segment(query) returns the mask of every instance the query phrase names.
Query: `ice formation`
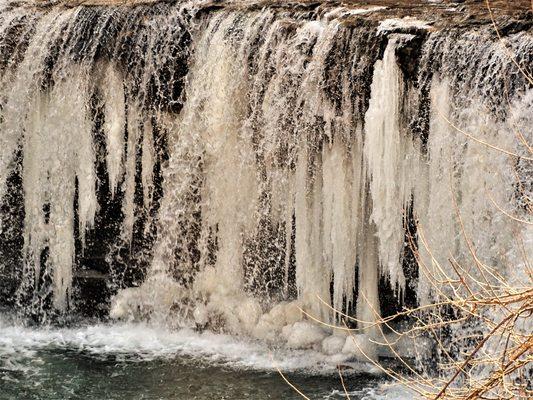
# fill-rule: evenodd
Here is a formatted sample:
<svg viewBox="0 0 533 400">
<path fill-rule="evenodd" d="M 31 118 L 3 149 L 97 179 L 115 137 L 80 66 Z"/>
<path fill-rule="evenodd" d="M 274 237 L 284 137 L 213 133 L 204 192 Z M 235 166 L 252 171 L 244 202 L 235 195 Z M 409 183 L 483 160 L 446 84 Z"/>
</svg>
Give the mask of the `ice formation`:
<svg viewBox="0 0 533 400">
<path fill-rule="evenodd" d="M 115 292 L 110 314 L 113 318 L 173 320 L 180 325 L 212 328 L 269 341 L 283 340 L 292 348 L 313 348 L 329 354 L 376 355 L 369 338 L 376 334 L 372 323 L 382 310 L 383 290 L 400 305 L 410 289 L 422 305 L 432 300 L 428 275 L 446 272 L 447 259 L 469 260 L 464 234 L 485 263 L 517 280 L 516 267 L 524 269 L 513 238 L 521 236 L 526 244 L 532 242 L 530 224 L 518 224 L 499 209 L 519 219 L 527 219 L 525 199 L 530 191 L 531 158 L 526 145 L 532 142 L 532 90 L 507 53 L 512 51 L 521 66 L 533 52 L 533 40 L 529 32 L 509 33 L 507 51 L 486 31 L 464 34 L 436 30 L 415 19 L 377 21 L 366 17 L 383 8 L 360 11 L 333 9 L 323 14 L 270 8 L 260 11 L 241 8 L 204 12 L 186 3 L 134 7 L 77 7 L 48 10 L 14 6 L 1 12 L 0 127 L 0 196 L 8 208 L 10 191 L 23 193 L 21 268 L 15 271 L 20 305 L 31 303 L 36 314 L 65 313 L 85 300 L 74 295 L 76 273 L 105 256 L 110 288 Z M 358 317 L 362 334 L 350 338 L 315 322 L 339 323 L 340 312 Z M 413 271 L 408 232 L 412 233 L 420 267 Z M 509 105 L 494 99 L 506 90 Z M 457 215 L 461 216 L 465 233 L 460 230 Z M 97 247 L 99 232 L 107 234 Z M 502 89 L 493 94 L 488 86 Z"/>
</svg>

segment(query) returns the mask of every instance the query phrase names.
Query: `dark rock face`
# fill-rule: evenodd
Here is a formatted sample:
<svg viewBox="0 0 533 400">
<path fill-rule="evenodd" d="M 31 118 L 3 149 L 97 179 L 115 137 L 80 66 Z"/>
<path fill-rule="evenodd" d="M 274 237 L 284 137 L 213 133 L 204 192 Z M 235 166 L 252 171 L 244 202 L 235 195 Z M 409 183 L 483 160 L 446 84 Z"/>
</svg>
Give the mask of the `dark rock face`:
<svg viewBox="0 0 533 400">
<path fill-rule="evenodd" d="M 324 117 L 318 113 L 311 127 L 302 117 L 304 110 L 298 94 L 317 43 L 313 40 L 295 45 L 304 68 L 284 71 L 276 62 L 276 53 L 293 44 L 297 31 L 303 23 L 324 18 L 339 6 L 338 2 L 306 1 L 292 3 L 220 1 L 178 9 L 184 3 L 156 2 L 152 4 L 99 4 L 78 7 L 77 3 L 23 5 L 11 4 L 0 13 L 0 75 L 15 74 L 40 21 L 49 13 L 71 12 L 58 35 L 47 43 L 42 65 L 35 66 L 35 78 L 44 94 L 58 85 L 65 65 L 86 66 L 96 82 L 101 78 L 103 64 L 115 64 L 124 80 L 126 102 L 133 101 L 146 117 L 143 124 L 155 149 L 152 171 L 154 186 L 150 205 L 144 203 L 143 147 L 147 142 L 137 137 L 127 152 L 138 154 L 134 161 L 133 198 L 134 220 L 130 239 L 123 236 L 126 177 L 121 182 L 122 188 L 112 197 L 106 160 L 107 144 L 103 132 L 105 120 L 101 89 L 95 85 L 88 108 L 91 118 L 97 179 L 96 190 L 99 207 L 93 227 L 82 244 L 77 227 L 72 308 L 86 314 L 104 315 L 109 297 L 118 288 L 140 285 L 152 258 L 155 239 L 164 227 L 157 224 L 163 192 L 164 171 L 170 156 L 170 129 L 161 122 L 161 115 L 178 115 L 187 99 L 186 87 L 191 59 L 199 50 L 194 39 L 220 13 L 239 14 L 226 39 L 237 43 L 246 39 L 248 46 L 246 56 L 250 81 L 247 115 L 255 144 L 263 140 L 260 129 L 269 118 L 259 106 L 264 100 L 268 82 L 275 78 L 284 79 L 291 109 L 280 117 L 288 137 L 307 134 L 316 158 L 328 141 L 324 131 L 331 128 L 335 135 L 353 138 L 359 131 L 369 106 L 375 63 L 382 58 L 390 36 L 396 34 L 406 35 L 395 55 L 402 74 L 406 97 L 401 105 L 402 130 L 427 142 L 429 125 L 429 89 L 434 75 L 445 76 L 459 95 L 453 99 L 458 107 L 466 101 L 464 93 L 472 92 L 483 99 L 487 108 L 501 120 L 507 117 L 507 109 L 501 106 L 501 94 L 505 92 L 512 98 L 532 84 L 514 69 L 514 63 L 527 67 L 533 65 L 532 15 L 527 10 L 529 2 L 493 2 L 495 25 L 514 58 L 512 62 L 495 57 L 494 47 L 497 41 L 490 15 L 480 2 L 456 1 L 438 3 L 376 1 L 372 4 L 389 8 L 361 14 L 350 11 L 366 5 L 361 2 L 342 2 L 346 12 L 338 17 L 338 27 L 318 73 L 335 117 L 347 115 L 354 129 L 346 134 L 327 126 Z M 50 306 L 47 276 L 39 276 L 24 280 L 24 195 L 22 185 L 22 147 L 20 143 L 6 184 L 8 189 L 0 205 L 0 302 L 14 304 L 17 286 L 19 301 L 36 305 L 30 313 L 38 314 Z M 279 244 L 294 236 L 295 226 L 276 225 L 266 217 L 255 237 L 251 238 L 244 257 L 246 289 L 268 298 L 291 298 L 296 295 L 294 246 L 288 251 Z M 199 264 L 201 211 L 197 210 L 194 221 L 180 226 L 187 241 L 174 249 L 175 263 Z M 415 304 L 417 273 L 411 247 L 406 244 L 403 259 L 403 269 L 408 281 L 407 304 Z M 385 313 L 392 313 L 400 303 L 386 279 L 381 280 L 382 306 Z M 248 16 L 265 6 L 271 15 L 248 36 L 243 33 Z M 404 17 L 423 19 L 426 23 L 401 24 L 382 30 L 380 20 Z M 281 162 L 288 149 L 282 148 L 274 161 L 270 160 L 258 149 L 256 160 L 260 170 L 267 162 Z M 406 220 L 406 235 L 417 241 L 412 212 Z M 284 21 L 283 28 L 273 36 L 264 36 L 274 21 Z M 134 124 L 126 122 L 125 139 L 133 137 Z M 271 207 L 266 191 L 261 200 L 264 211 Z M 201 202 L 200 190 L 192 190 L 190 196 L 197 203 Z M 75 226 L 79 223 L 78 206 L 75 202 Z M 210 238 L 209 246 L 216 250 L 216 239 Z M 43 264 L 47 263 L 46 248 L 42 248 Z M 451 8 L 450 3 L 465 3 L 459 7 Z M 282 291 L 284 272 L 288 283 Z M 178 276 L 187 285 L 189 279 Z"/>
</svg>

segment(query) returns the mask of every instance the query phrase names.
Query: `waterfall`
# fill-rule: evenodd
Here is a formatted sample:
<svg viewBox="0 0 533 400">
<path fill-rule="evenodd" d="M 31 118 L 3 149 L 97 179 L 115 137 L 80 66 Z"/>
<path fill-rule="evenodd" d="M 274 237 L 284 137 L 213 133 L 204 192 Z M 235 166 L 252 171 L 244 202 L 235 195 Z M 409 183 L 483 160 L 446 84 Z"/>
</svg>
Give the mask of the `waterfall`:
<svg viewBox="0 0 533 400">
<path fill-rule="evenodd" d="M 373 320 L 390 309 L 408 303 L 428 304 L 437 296 L 430 281 L 454 276 L 447 260 L 468 263 L 473 253 L 497 274 L 519 280 L 531 255 L 531 225 L 515 222 L 529 218 L 533 98 L 530 80 L 515 67 L 531 65 L 533 39 L 528 28 L 507 31 L 503 45 L 487 28 L 435 29 L 430 22 L 393 18 L 385 8 L 350 9 L 319 6 L 255 8 L 251 6 L 217 7 L 189 2 L 171 4 L 46 8 L 16 4 L 2 10 L 0 22 L 0 197 L 2 204 L 1 246 L 6 247 L 19 233 L 4 226 L 6 217 L 21 220 L 21 260 L 10 260 L 0 251 L 0 269 L 16 281 L 18 306 L 44 318 L 82 310 L 85 299 L 75 293 L 82 288 L 75 278 L 85 271 L 101 273 L 107 280 L 101 303 L 112 293 L 111 316 L 115 318 L 154 319 L 183 326 L 207 327 L 275 342 L 281 338 L 294 347 L 312 346 L 325 340 L 353 353 L 358 352 L 315 321 L 340 324 L 342 313 L 354 316 L 365 333 L 360 342 L 372 353 Z M 21 192 L 24 211 L 10 215 L 11 195 Z M 508 103 L 497 100 L 504 92 Z"/>
</svg>

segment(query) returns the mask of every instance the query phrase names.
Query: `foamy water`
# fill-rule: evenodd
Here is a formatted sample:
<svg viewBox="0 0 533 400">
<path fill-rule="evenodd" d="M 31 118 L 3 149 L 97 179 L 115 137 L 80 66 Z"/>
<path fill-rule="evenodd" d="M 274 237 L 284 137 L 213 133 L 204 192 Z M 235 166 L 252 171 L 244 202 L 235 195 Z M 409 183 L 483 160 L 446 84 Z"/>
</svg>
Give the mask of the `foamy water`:
<svg viewBox="0 0 533 400">
<path fill-rule="evenodd" d="M 246 379 L 253 384 L 254 375 L 263 380 L 266 373 L 279 387 L 285 385 L 277 373 L 277 368 L 289 375 L 312 381 L 316 379 L 316 387 L 309 389 L 315 398 L 336 399 L 345 398 L 345 394 L 337 384 L 335 360 L 315 351 L 270 348 L 257 341 L 211 332 L 199 332 L 188 329 L 174 330 L 137 323 L 124 323 L 83 325 L 71 327 L 33 328 L 18 325 L 5 316 L 0 318 L 0 380 L 16 391 L 18 384 L 25 387 L 31 382 L 32 388 L 40 392 L 55 369 L 66 360 L 88 360 L 89 365 L 113 362 L 118 376 L 126 374 L 129 368 L 140 368 L 148 371 L 176 360 L 186 360 L 188 373 L 198 370 L 211 375 L 213 369 L 238 374 L 252 375 Z M 376 385 L 375 381 L 382 382 L 377 369 L 366 363 L 351 363 L 344 373 L 348 380 L 353 379 L 358 385 L 357 389 L 349 391 L 354 398 L 379 399 L 403 398 L 404 392 L 396 387 L 388 387 L 383 384 Z M 60 386 L 65 390 L 72 386 L 79 385 L 74 378 L 65 376 Z M 176 368 L 176 378 L 183 379 L 183 368 Z M 75 375 L 76 379 L 86 379 L 87 370 L 81 376 Z M 365 381 L 375 382 L 366 388 Z M 157 397 L 159 398 L 182 398 L 178 397 Z"/>
<path fill-rule="evenodd" d="M 336 372 L 336 360 L 319 352 L 308 350 L 294 350 L 271 348 L 260 342 L 228 335 L 214 333 L 209 331 L 200 332 L 189 329 L 170 331 L 165 328 L 139 323 L 126 323 L 100 324 L 67 328 L 30 328 L 3 321 L 0 325 L 0 356 L 30 356 L 38 349 L 67 349 L 81 352 L 97 357 L 105 357 L 112 355 L 121 360 L 150 361 L 157 359 L 167 359 L 179 356 L 190 356 L 206 362 L 215 363 L 235 368 L 242 368 L 267 371 L 279 369 L 286 371 L 296 371 L 319 374 L 325 374 Z M 354 372 L 363 372 L 378 375 L 378 369 L 367 363 L 344 363 L 352 368 Z"/>
</svg>

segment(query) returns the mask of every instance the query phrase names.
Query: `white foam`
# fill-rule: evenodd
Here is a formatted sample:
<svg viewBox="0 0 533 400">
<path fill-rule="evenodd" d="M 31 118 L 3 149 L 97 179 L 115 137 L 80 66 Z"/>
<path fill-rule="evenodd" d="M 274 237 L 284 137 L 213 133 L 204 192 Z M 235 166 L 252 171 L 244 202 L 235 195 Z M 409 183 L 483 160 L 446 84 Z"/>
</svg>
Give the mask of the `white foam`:
<svg viewBox="0 0 533 400">
<path fill-rule="evenodd" d="M 309 350 L 284 350 L 268 347 L 257 341 L 206 331 L 202 333 L 189 329 L 171 330 L 158 326 L 151 326 L 141 323 L 128 323 L 100 324 L 67 328 L 42 328 L 34 329 L 9 323 L 0 319 L 0 359 L 10 359 L 35 357 L 35 352 L 44 349 L 69 349 L 99 358 L 113 356 L 119 360 L 144 361 L 159 359 L 170 359 L 182 356 L 189 356 L 210 364 L 216 364 L 238 369 L 273 371 L 278 368 L 284 371 L 297 371 L 305 373 L 322 374 L 335 373 L 338 358 L 329 357 L 317 351 Z M 378 373 L 369 363 L 351 363 L 345 358 L 345 364 L 351 366 L 353 372 Z"/>
</svg>

